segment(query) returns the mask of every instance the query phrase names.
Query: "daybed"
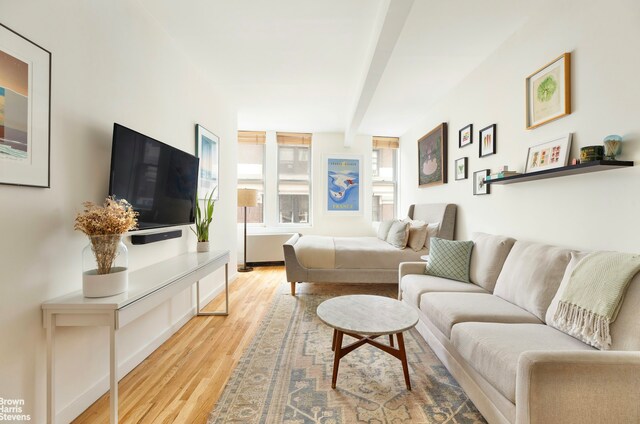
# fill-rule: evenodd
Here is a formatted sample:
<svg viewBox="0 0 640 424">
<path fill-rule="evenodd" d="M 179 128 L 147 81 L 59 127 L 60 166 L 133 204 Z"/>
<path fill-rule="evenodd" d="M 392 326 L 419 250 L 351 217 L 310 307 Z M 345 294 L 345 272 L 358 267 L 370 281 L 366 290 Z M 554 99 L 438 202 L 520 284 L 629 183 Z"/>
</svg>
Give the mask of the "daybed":
<svg viewBox="0 0 640 424">
<path fill-rule="evenodd" d="M 376 237 L 350 237 L 304 236 L 296 234 L 283 245 L 287 280 L 291 283 L 291 292 L 294 296 L 296 282 L 333 283 L 398 283 L 398 267 L 401 262 L 420 260 L 421 256 L 428 254 L 428 247 L 415 251 L 409 248 L 399 249 Z M 453 239 L 455 223 L 456 206 L 452 204 L 418 204 L 410 206 L 408 215 L 411 219 L 433 224 L 438 222 L 437 236 L 446 239 Z"/>
<path fill-rule="evenodd" d="M 416 309 L 420 318 L 417 328 L 478 409 L 490 423 L 546 424 L 579 423 L 640 423 L 640 273 L 631 280 L 616 320 L 611 325 L 611 350 L 598 350 L 560 330 L 555 318 L 559 298 L 566 288 L 576 266 L 586 254 L 557 247 L 485 234 L 474 234 L 475 243 L 471 254 L 470 283 L 425 275 L 425 262 L 403 263 L 399 269 L 399 298 Z"/>
</svg>

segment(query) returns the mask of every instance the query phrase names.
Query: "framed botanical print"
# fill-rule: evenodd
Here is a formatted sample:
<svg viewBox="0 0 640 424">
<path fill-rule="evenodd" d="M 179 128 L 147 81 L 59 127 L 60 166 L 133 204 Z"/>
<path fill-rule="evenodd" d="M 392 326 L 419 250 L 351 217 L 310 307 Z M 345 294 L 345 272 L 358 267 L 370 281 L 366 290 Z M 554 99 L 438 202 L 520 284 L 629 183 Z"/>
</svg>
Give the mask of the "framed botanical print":
<svg viewBox="0 0 640 424">
<path fill-rule="evenodd" d="M 528 151 L 525 173 L 527 173 L 567 166 L 569 157 L 569 153 L 572 139 L 572 134 L 570 133 L 563 136 L 529 148 Z"/>
<path fill-rule="evenodd" d="M 200 159 L 198 175 L 198 197 L 201 199 L 208 198 L 209 194 L 215 190 L 213 197 L 214 201 L 219 198 L 219 137 L 200 125 L 196 125 L 196 151 L 197 155 Z"/>
<path fill-rule="evenodd" d="M 497 135 L 497 129 L 496 124 L 493 124 L 480 130 L 479 135 L 479 157 L 482 157 L 494 154 L 496 153 Z"/>
<path fill-rule="evenodd" d="M 532 129 L 549 122 L 562 117 L 571 113 L 571 92 L 570 85 L 571 57 L 571 53 L 564 53 L 526 78 L 526 129 Z"/>
<path fill-rule="evenodd" d="M 6 184 L 50 188 L 50 96 L 51 74 L 51 53 L 10 29 L 0 24 L 0 183 Z"/>
<path fill-rule="evenodd" d="M 363 161 L 363 156 L 355 155 L 335 154 L 337 155 L 325 155 L 326 175 L 325 210 L 326 214 L 338 214 L 342 216 L 359 215 L 363 214 L 363 191 L 360 190 Z"/>
<path fill-rule="evenodd" d="M 487 170 L 482 170 L 474 172 L 473 177 L 474 186 L 473 191 L 473 195 L 483 195 L 490 194 L 490 184 L 485 184 L 484 179 L 490 175 L 490 169 L 485 169 Z"/>
<path fill-rule="evenodd" d="M 464 180 L 468 178 L 468 169 L 467 171 L 468 163 L 468 159 L 467 157 L 463 157 L 458 159 L 455 161 L 455 180 Z"/>
<path fill-rule="evenodd" d="M 472 144 L 473 142 L 473 124 L 470 124 L 459 130 L 459 148 L 464 147 Z"/>
<path fill-rule="evenodd" d="M 418 140 L 418 171 L 419 187 L 426 187 L 443 184 L 447 183 L 447 123 L 443 123 Z"/>
</svg>

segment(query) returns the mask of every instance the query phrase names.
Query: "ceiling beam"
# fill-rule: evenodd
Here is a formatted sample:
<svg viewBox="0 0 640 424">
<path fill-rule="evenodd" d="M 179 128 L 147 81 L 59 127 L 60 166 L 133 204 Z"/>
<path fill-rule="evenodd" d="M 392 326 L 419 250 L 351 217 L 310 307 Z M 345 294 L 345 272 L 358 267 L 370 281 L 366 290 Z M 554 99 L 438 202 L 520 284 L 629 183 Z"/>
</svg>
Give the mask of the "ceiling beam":
<svg viewBox="0 0 640 424">
<path fill-rule="evenodd" d="M 359 88 L 356 94 L 355 100 L 349 114 L 346 128 L 344 146 L 351 147 L 372 99 L 406 21 L 415 0 L 386 0 L 381 6 L 375 33 L 366 65 L 359 83 Z"/>
</svg>

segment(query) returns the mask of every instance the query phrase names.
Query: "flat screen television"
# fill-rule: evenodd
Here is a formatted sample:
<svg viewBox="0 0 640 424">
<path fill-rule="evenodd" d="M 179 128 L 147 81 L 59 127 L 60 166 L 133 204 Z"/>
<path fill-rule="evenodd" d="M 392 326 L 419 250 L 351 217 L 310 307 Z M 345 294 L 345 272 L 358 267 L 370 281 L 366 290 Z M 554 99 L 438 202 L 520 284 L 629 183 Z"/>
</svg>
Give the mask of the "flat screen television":
<svg viewBox="0 0 640 424">
<path fill-rule="evenodd" d="M 119 199 L 126 199 L 139 214 L 138 225 L 139 230 L 190 224 L 195 222 L 195 206 L 198 174 L 199 158 L 116 123 L 113 132 L 109 193 Z"/>
</svg>

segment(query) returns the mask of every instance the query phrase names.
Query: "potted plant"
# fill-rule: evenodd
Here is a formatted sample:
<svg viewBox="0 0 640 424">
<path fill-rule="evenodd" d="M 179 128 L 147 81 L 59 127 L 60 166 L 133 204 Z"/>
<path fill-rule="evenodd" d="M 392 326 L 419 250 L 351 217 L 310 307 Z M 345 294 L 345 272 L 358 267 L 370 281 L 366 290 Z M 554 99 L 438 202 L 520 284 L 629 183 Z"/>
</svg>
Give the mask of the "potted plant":
<svg viewBox="0 0 640 424">
<path fill-rule="evenodd" d="M 214 188 L 209 195 L 202 199 L 203 204 L 201 209 L 198 199 L 196 200 L 195 219 L 195 231 L 192 227 L 191 229 L 197 237 L 197 252 L 209 252 L 209 229 L 212 219 L 215 206 L 215 201 L 213 198 L 216 188 Z"/>
<path fill-rule="evenodd" d="M 84 203 L 84 211 L 76 216 L 74 229 L 81 231 L 89 237 L 90 242 L 83 251 L 83 293 L 85 297 L 104 297 L 122 293 L 128 289 L 128 266 L 127 249 L 122 240 L 124 233 L 137 227 L 137 218 L 138 214 L 125 199 L 117 200 L 113 197 L 108 197 L 102 206 L 89 202 Z"/>
</svg>

